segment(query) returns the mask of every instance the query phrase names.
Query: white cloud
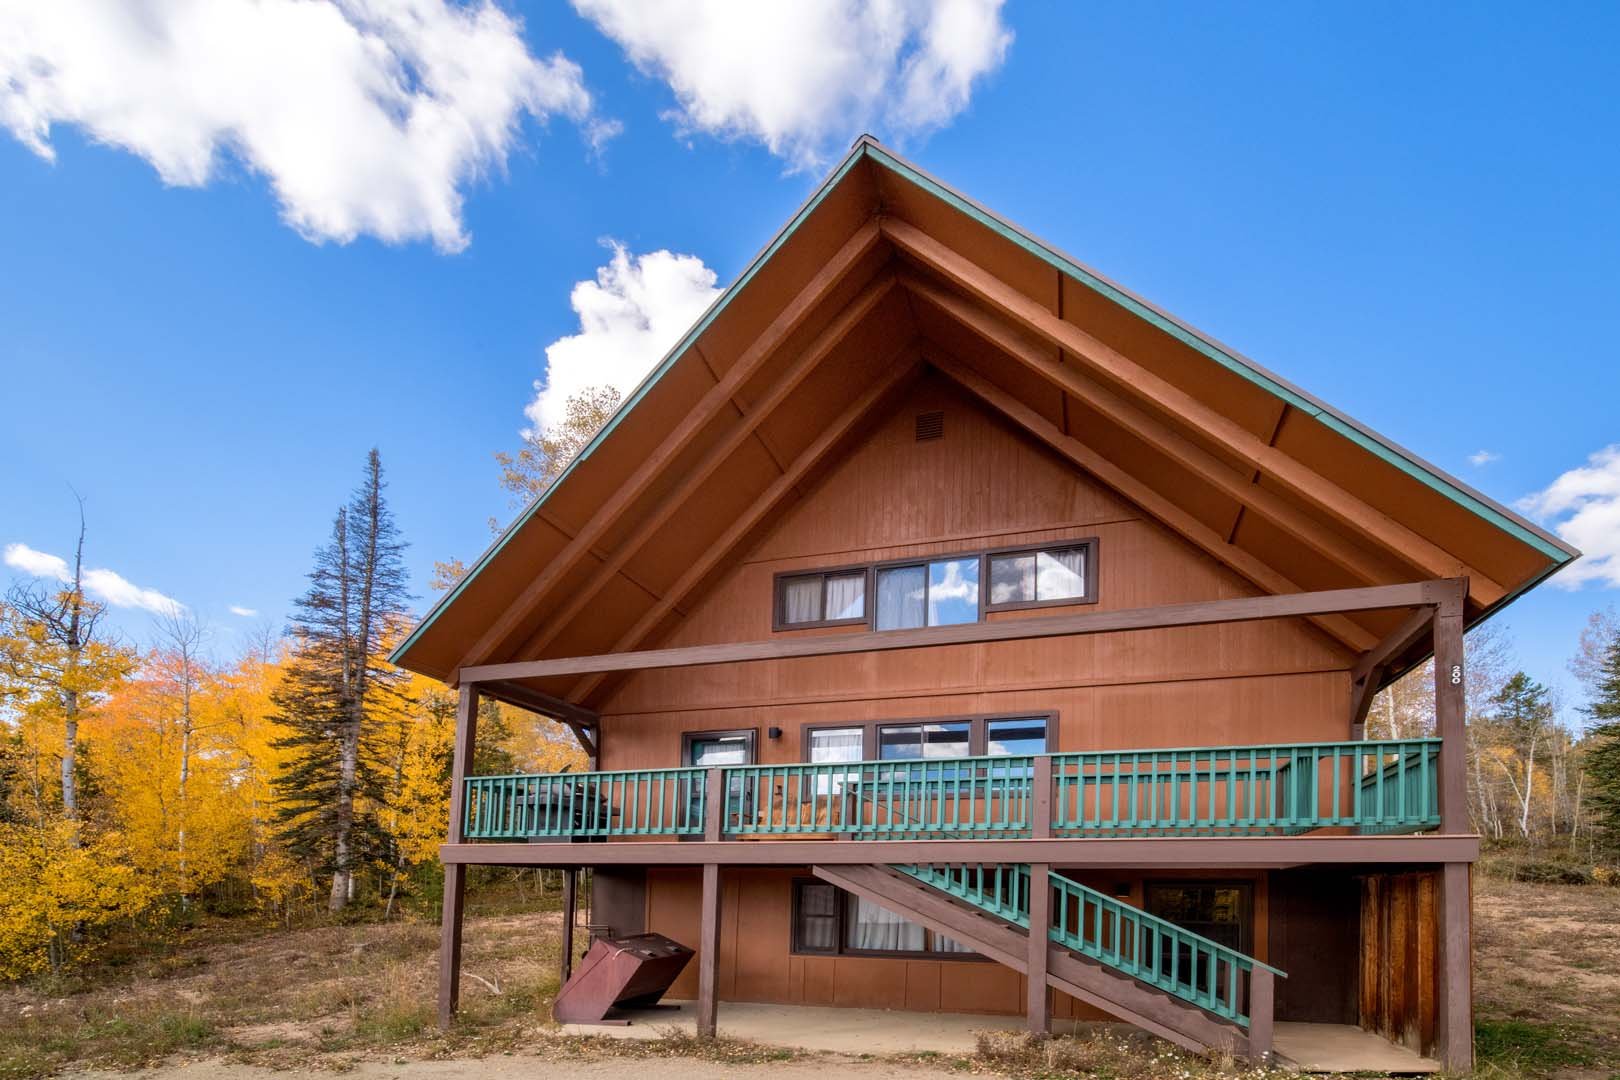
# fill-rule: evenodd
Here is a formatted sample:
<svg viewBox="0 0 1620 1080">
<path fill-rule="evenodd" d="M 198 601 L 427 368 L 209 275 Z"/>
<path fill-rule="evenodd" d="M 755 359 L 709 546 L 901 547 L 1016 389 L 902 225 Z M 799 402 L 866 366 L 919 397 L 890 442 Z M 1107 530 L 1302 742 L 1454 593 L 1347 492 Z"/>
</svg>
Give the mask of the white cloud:
<svg viewBox="0 0 1620 1080">
<path fill-rule="evenodd" d="M 558 339 L 546 348 L 546 378 L 535 382 L 536 397 L 524 411 L 535 428 L 547 429 L 562 421 L 567 399 L 590 387 L 611 385 L 626 395 L 675 344 L 722 291 L 716 284 L 716 275 L 698 257 L 661 250 L 634 256 L 622 244 L 611 242 L 612 260 L 597 270 L 595 279 L 576 282 L 569 300 L 579 318 L 580 332 Z"/>
<path fill-rule="evenodd" d="M 524 118 L 570 117 L 594 146 L 617 132 L 616 123 L 596 117 L 579 67 L 560 54 L 539 60 L 528 52 L 519 22 L 487 0 L 162 0 L 0 0 L 0 124 L 40 156 L 55 160 L 49 134 L 56 123 L 79 126 L 97 141 L 135 153 L 152 164 L 166 184 L 196 187 L 217 177 L 227 156 L 269 180 L 287 223 L 311 240 L 348 242 L 363 232 L 392 243 L 430 237 L 444 251 L 466 245 L 461 213 L 464 185 L 503 166 Z"/>
<path fill-rule="evenodd" d="M 247 607 L 233 604 L 228 607 L 229 612 L 234 615 L 241 617 L 253 617 L 259 614 L 258 610 Z"/>
<path fill-rule="evenodd" d="M 683 132 L 700 131 L 726 139 L 756 139 L 798 169 L 813 167 L 860 132 L 879 129 L 899 139 L 949 124 L 968 104 L 975 82 L 1001 66 L 1013 36 L 1001 20 L 1002 0 L 808 0 L 796 3 L 764 3 L 748 0 L 573 0 L 575 8 L 618 43 L 639 70 L 667 81 L 679 105 L 669 115 Z"/>
<path fill-rule="evenodd" d="M 53 577 L 65 581 L 69 576 L 68 566 L 63 558 L 38 551 L 20 543 L 11 543 L 6 546 L 3 557 L 6 565 L 34 577 Z"/>
<path fill-rule="evenodd" d="M 1468 456 L 1468 460 L 1474 467 L 1482 467 L 1501 459 L 1501 454 L 1485 449 L 1481 449 Z"/>
<path fill-rule="evenodd" d="M 1545 489 L 1518 502 L 1521 509 L 1549 519 L 1558 535 L 1582 551 L 1584 556 L 1552 581 L 1571 590 L 1591 581 L 1610 587 L 1620 587 L 1620 442 L 1593 453 L 1585 465 L 1566 471 Z"/>
<path fill-rule="evenodd" d="M 127 608 L 139 608 L 162 615 L 183 611 L 185 606 L 156 590 L 137 586 L 112 570 L 101 568 L 86 568 L 83 573 L 83 585 L 86 593 L 112 606 Z M 37 550 L 19 542 L 6 545 L 3 556 L 5 564 L 33 577 L 51 578 L 64 582 L 71 580 L 71 571 L 65 559 Z"/>
</svg>

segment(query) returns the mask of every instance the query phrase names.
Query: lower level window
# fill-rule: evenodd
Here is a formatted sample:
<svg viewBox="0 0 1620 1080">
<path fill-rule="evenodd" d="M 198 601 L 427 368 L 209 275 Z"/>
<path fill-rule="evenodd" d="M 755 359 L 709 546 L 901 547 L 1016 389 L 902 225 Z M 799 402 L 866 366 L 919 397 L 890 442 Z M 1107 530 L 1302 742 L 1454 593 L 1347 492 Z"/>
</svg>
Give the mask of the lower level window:
<svg viewBox="0 0 1620 1080">
<path fill-rule="evenodd" d="M 902 917 L 877 904 L 823 882 L 804 879 L 794 882 L 793 907 L 793 950 L 800 953 L 837 954 L 935 954 L 975 955 L 967 946 Z"/>
</svg>

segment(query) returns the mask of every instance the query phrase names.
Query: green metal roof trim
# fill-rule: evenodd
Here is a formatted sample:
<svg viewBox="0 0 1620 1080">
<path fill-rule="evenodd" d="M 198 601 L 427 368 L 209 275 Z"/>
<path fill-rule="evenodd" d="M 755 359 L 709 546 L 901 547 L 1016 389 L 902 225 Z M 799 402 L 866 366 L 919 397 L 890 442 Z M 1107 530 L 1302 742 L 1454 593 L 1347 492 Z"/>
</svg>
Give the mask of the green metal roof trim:
<svg viewBox="0 0 1620 1080">
<path fill-rule="evenodd" d="M 861 143 L 874 161 L 929 192 L 1016 245 L 1214 361 L 1311 416 L 1421 482 L 1554 560 L 1561 567 L 1579 554 L 1548 533 L 1335 410 L 1044 243 L 877 144 L 865 140 Z"/>
<path fill-rule="evenodd" d="M 436 603 L 405 640 L 390 653 L 389 661 L 396 664 L 546 501 L 547 497 L 605 438 L 691 346 L 864 156 L 924 189 L 991 230 L 1233 372 L 1320 421 L 1372 453 L 1555 560 L 1552 566 L 1495 605 L 1503 606 L 1579 555 L 1573 548 L 1349 418 L 1039 240 L 887 150 L 868 135 L 861 137 L 837 169 L 818 187 L 783 228 L 636 388 L 550 487 L 526 507 L 478 559 L 461 580 Z"/>
<path fill-rule="evenodd" d="M 510 539 L 543 505 L 550 492 L 562 484 L 578 464 L 587 458 L 701 335 L 865 154 L 871 144 L 863 142 L 857 144 L 841 165 L 818 187 L 771 242 L 757 254 L 737 280 L 715 300 L 700 319 L 637 386 L 602 428 L 575 457 L 547 490 L 538 495 L 485 551 L 458 583 L 439 600 L 405 640 L 389 654 L 389 663 L 399 664 L 404 655 L 439 616 L 499 553 Z"/>
</svg>

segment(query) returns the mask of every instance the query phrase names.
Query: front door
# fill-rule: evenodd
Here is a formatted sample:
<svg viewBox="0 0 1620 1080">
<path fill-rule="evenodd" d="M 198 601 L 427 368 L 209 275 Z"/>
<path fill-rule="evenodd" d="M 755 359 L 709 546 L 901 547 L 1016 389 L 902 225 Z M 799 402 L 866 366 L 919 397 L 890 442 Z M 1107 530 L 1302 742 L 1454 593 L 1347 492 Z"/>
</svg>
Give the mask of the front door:
<svg viewBox="0 0 1620 1080">
<path fill-rule="evenodd" d="M 755 733 L 752 729 L 735 731 L 690 733 L 684 736 L 683 764 L 689 767 L 704 768 L 754 764 L 755 760 Z M 733 820 L 739 812 L 746 814 L 752 800 L 745 797 L 742 777 L 732 776 L 729 786 L 727 812 L 724 820 Z M 695 825 L 701 825 L 701 784 L 697 784 L 690 791 L 688 808 L 689 820 Z"/>
</svg>

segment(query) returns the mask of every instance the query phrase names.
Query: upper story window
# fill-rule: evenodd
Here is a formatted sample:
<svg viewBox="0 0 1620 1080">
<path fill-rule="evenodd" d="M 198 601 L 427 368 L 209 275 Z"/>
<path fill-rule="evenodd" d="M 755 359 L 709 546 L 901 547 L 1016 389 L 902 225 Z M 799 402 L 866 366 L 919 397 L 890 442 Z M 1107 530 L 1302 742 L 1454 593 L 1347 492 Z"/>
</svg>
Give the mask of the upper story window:
<svg viewBox="0 0 1620 1080">
<path fill-rule="evenodd" d="M 879 630 L 914 628 L 976 622 L 980 615 L 979 593 L 980 557 L 968 557 L 927 561 L 914 564 L 881 566 L 876 569 L 876 605 L 874 627 Z"/>
<path fill-rule="evenodd" d="M 863 623 L 867 621 L 866 600 L 867 568 L 860 568 L 779 576 L 777 580 L 776 623 L 778 627 L 804 627 Z"/>
<path fill-rule="evenodd" d="M 977 622 L 991 612 L 1063 604 L 1090 603 L 1096 600 L 1096 539 L 1033 546 L 778 575 L 775 580 L 774 630 L 864 624 L 875 630 L 912 629 Z"/>
<path fill-rule="evenodd" d="M 987 556 L 989 587 L 986 607 L 991 610 L 1088 600 L 1092 544 L 1082 545 L 1042 547 L 1018 551 L 991 553 Z"/>
</svg>

